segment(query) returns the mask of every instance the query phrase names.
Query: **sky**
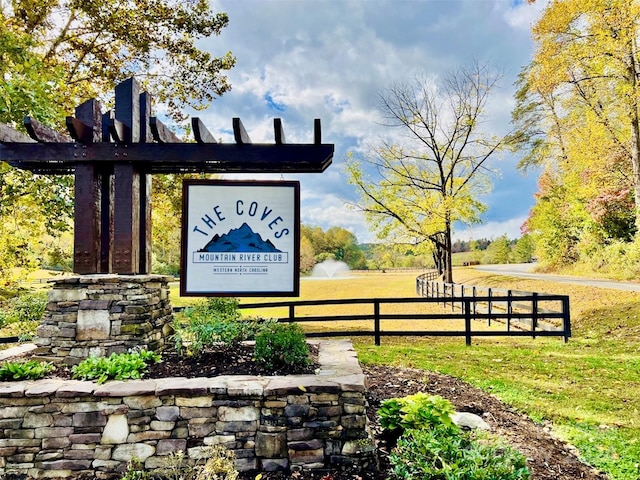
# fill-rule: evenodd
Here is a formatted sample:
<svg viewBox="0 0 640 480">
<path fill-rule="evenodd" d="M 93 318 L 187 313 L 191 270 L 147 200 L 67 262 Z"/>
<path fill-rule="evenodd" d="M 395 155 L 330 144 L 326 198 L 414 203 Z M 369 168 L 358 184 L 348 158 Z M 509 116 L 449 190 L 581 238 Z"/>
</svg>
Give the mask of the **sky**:
<svg viewBox="0 0 640 480">
<path fill-rule="evenodd" d="M 229 13 L 230 22 L 221 35 L 200 41 L 199 47 L 219 56 L 230 50 L 237 59 L 237 65 L 227 73 L 232 88 L 204 111 L 191 113 L 201 118 L 209 130 L 224 142 L 233 142 L 232 117 L 240 117 L 253 143 L 273 143 L 273 118 L 282 118 L 287 143 L 312 143 L 314 118 L 320 118 L 322 123 L 322 142 L 335 144 L 333 164 L 322 174 L 242 175 L 227 178 L 258 178 L 297 180 L 301 181 L 301 222 L 327 229 L 332 226 L 342 227 L 354 233 L 360 243 L 379 241 L 369 230 L 362 214 L 347 205 L 358 202 L 359 192 L 345 180 L 344 164 L 349 152 L 364 153 L 372 142 L 388 133 L 388 128 L 380 124 L 379 95 L 395 82 L 405 82 L 424 74 L 437 78 L 474 60 L 489 63 L 504 75 L 488 106 L 489 120 L 484 133 L 499 134 L 508 130 L 517 74 L 531 59 L 534 47 L 530 30 L 546 2 L 538 0 L 533 6 L 518 0 L 211 0 L 212 9 Z M 493 192 L 481 198 L 488 205 L 481 224 L 470 229 L 462 225 L 455 225 L 454 238 L 463 240 L 485 238 L 494 239 L 504 234 L 516 239 L 534 201 L 537 178 L 535 172 L 525 176 L 517 170 L 518 156 L 508 153 L 493 160 L 491 166 L 500 172 L 493 180 Z"/>
</svg>

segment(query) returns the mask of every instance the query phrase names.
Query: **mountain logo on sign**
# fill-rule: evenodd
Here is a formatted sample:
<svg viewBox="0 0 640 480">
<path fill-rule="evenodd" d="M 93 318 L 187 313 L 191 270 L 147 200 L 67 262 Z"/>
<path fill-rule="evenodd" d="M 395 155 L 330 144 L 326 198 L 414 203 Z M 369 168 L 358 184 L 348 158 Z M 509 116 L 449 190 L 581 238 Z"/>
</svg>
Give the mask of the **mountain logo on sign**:
<svg viewBox="0 0 640 480">
<path fill-rule="evenodd" d="M 228 233 L 221 235 L 216 234 L 199 252 L 282 252 L 269 240 L 263 240 L 260 234 L 254 232 L 248 224 L 243 222 L 242 226 L 236 229 L 231 229 Z"/>
</svg>

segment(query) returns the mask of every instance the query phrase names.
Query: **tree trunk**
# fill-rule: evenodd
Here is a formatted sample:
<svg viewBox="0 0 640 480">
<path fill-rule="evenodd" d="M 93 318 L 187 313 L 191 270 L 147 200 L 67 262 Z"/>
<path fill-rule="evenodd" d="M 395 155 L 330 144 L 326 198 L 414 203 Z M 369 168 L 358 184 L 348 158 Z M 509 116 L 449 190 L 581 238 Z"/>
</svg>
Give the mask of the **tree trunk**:
<svg viewBox="0 0 640 480">
<path fill-rule="evenodd" d="M 637 97 L 638 89 L 637 78 L 638 72 L 638 68 L 635 55 L 636 51 L 635 41 L 633 39 L 630 46 L 629 63 L 629 79 L 631 83 L 633 93 L 630 108 L 631 138 L 631 159 L 633 170 L 634 200 L 635 202 L 635 215 L 636 237 L 640 236 L 640 130 Z"/>
<path fill-rule="evenodd" d="M 452 258 L 452 242 L 451 237 L 452 233 L 451 228 L 451 221 L 447 218 L 444 236 L 444 261 L 445 265 L 444 272 L 444 283 L 453 283 Z"/>
</svg>

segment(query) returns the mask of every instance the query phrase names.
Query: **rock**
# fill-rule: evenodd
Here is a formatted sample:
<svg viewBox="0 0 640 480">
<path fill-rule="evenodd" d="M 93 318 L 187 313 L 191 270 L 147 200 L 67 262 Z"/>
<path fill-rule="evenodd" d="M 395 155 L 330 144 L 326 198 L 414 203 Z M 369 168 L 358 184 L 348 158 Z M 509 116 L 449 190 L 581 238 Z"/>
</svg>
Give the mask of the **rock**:
<svg viewBox="0 0 640 480">
<path fill-rule="evenodd" d="M 453 423 L 457 425 L 463 429 L 468 429 L 473 430 L 477 429 L 489 431 L 491 428 L 482 418 L 477 415 L 467 412 L 455 412 L 452 418 Z"/>
</svg>

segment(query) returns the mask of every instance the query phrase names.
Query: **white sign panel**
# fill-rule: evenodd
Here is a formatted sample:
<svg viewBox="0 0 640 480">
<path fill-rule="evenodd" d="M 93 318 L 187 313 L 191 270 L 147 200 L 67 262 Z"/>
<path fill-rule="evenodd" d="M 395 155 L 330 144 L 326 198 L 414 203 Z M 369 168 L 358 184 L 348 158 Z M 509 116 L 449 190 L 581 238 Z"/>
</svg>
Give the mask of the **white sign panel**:
<svg viewBox="0 0 640 480">
<path fill-rule="evenodd" d="M 299 296 L 299 217 L 300 187 L 299 182 L 289 181 L 236 181 L 214 180 L 185 180 L 183 187 L 182 247 L 181 270 L 181 296 Z"/>
</svg>

